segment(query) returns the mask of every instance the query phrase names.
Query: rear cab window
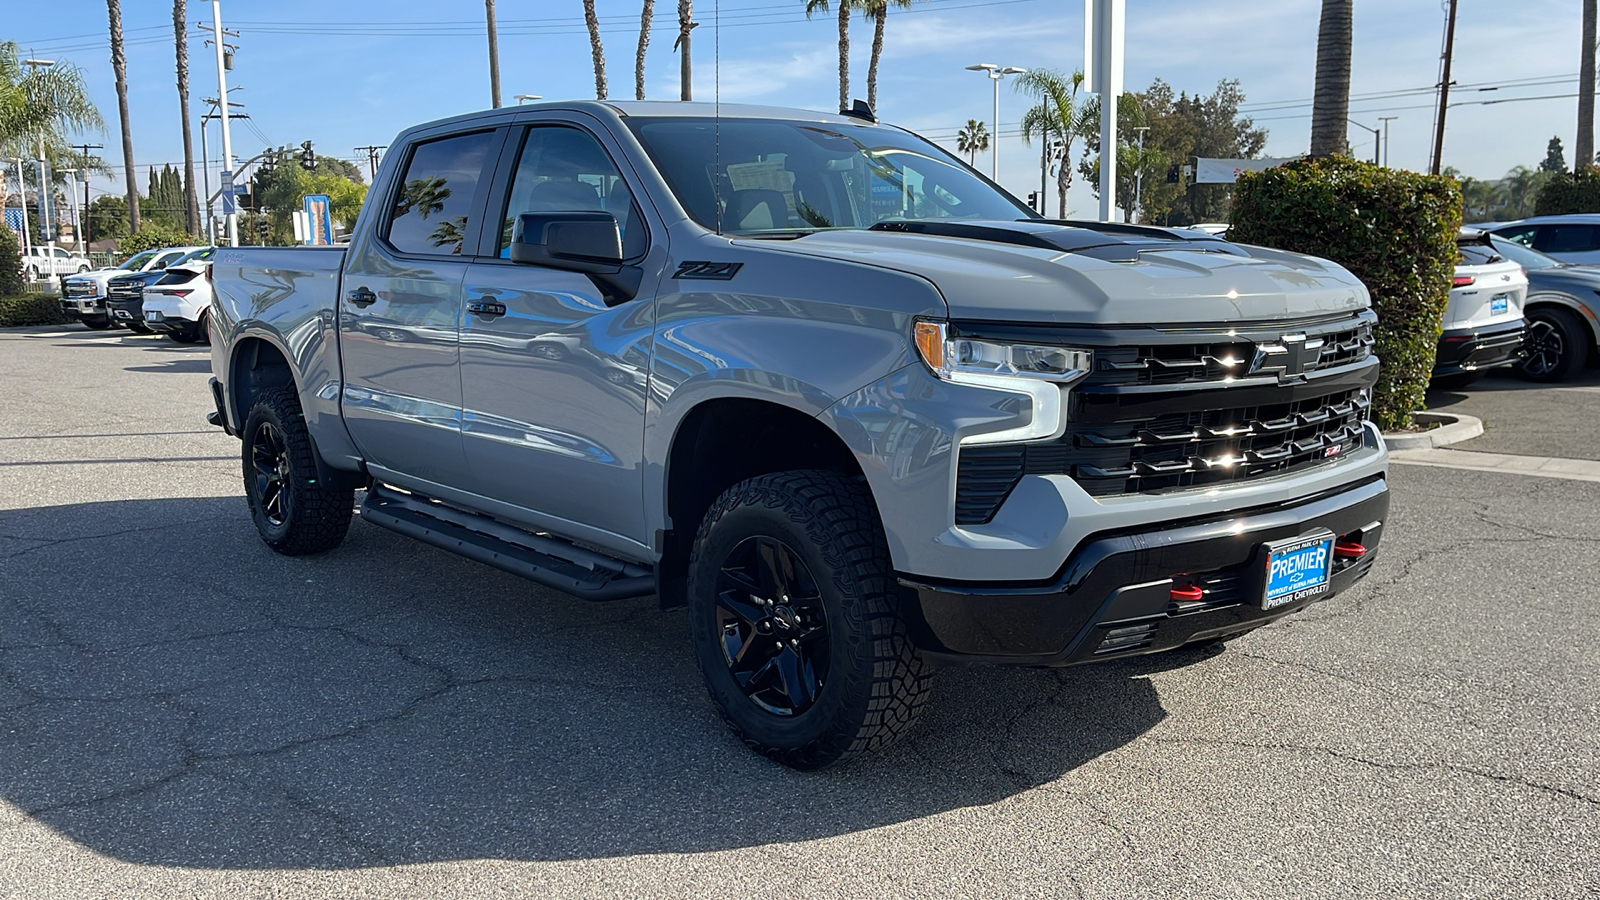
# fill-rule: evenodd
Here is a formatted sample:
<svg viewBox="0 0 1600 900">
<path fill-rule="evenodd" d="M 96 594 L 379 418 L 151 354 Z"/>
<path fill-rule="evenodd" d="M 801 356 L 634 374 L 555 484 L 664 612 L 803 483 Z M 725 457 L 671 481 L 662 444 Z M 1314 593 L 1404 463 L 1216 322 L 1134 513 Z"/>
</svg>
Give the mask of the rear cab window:
<svg viewBox="0 0 1600 900">
<path fill-rule="evenodd" d="M 426 141 L 415 145 L 402 178 L 401 187 L 393 197 L 384 239 L 400 253 L 434 256 L 461 256 L 488 156 L 495 146 L 495 131 L 481 131 Z"/>
</svg>

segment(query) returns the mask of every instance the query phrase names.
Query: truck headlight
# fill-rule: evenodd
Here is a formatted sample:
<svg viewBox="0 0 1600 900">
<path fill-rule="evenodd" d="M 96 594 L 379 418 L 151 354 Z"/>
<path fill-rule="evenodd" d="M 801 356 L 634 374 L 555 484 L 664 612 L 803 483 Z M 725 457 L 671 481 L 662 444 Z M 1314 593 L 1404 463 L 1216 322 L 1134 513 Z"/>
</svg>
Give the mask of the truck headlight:
<svg viewBox="0 0 1600 900">
<path fill-rule="evenodd" d="M 991 341 L 950 335 L 946 322 L 919 321 L 914 324 L 914 339 L 919 355 L 938 377 L 946 381 L 1026 395 L 1031 400 L 1031 421 L 1026 425 L 961 438 L 962 445 L 1042 440 L 1058 437 L 1064 431 L 1063 389 L 1092 371 L 1092 353 L 1088 349 Z"/>
</svg>

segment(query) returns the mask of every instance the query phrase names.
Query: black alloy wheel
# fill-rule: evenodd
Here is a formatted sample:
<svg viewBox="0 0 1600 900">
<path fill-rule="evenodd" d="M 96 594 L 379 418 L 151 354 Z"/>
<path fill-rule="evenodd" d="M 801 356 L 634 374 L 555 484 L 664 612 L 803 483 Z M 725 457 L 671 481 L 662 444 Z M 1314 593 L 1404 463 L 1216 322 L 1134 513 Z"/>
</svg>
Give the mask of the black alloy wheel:
<svg viewBox="0 0 1600 900">
<path fill-rule="evenodd" d="M 730 729 L 750 748 L 778 762 L 799 769 L 815 769 L 884 748 L 909 733 L 930 691 L 932 669 L 912 642 L 901 609 L 906 598 L 898 584 L 875 503 L 864 479 L 830 471 L 800 470 L 757 476 L 727 488 L 704 515 L 688 563 L 687 612 L 692 647 L 711 697 Z"/>
<path fill-rule="evenodd" d="M 297 396 L 292 388 L 276 388 L 261 392 L 251 405 L 242 431 L 242 471 L 246 498 L 252 518 L 263 541 L 274 550 L 285 555 L 301 555 L 326 551 L 342 543 L 349 526 L 353 509 L 353 490 L 329 488 L 318 475 L 316 459 Z"/>
<path fill-rule="evenodd" d="M 1586 365 L 1588 345 L 1583 324 L 1575 315 L 1565 309 L 1545 306 L 1529 311 L 1527 315 L 1528 324 L 1523 347 L 1525 354 L 1516 367 L 1522 376 L 1535 382 L 1557 382 L 1573 377 Z"/>
<path fill-rule="evenodd" d="M 289 521 L 291 496 L 287 488 L 290 476 L 290 462 L 287 444 L 278 428 L 270 422 L 262 422 L 251 437 L 250 456 L 254 479 L 252 495 L 259 505 L 263 517 L 273 528 L 281 528 Z"/>
<path fill-rule="evenodd" d="M 828 676 L 828 620 L 814 578 L 794 549 L 775 537 L 748 537 L 732 549 L 717 575 L 716 626 L 721 635 L 723 656 L 730 673 L 748 698 L 766 711 L 787 717 L 804 712 L 813 705 Z"/>
</svg>

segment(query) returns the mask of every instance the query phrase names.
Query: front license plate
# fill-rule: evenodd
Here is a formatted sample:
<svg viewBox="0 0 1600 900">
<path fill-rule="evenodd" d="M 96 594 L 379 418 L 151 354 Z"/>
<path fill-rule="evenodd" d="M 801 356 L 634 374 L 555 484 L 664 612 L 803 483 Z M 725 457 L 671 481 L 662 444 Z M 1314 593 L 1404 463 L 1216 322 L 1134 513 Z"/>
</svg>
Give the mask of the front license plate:
<svg viewBox="0 0 1600 900">
<path fill-rule="evenodd" d="M 1268 555 L 1266 584 L 1261 606 L 1268 610 L 1316 596 L 1329 591 L 1334 538 L 1331 533 L 1325 531 L 1317 534 L 1267 544 Z"/>
<path fill-rule="evenodd" d="M 1509 294 L 1500 294 L 1492 296 L 1490 302 L 1491 314 L 1499 314 L 1508 312 L 1509 308 Z"/>
</svg>

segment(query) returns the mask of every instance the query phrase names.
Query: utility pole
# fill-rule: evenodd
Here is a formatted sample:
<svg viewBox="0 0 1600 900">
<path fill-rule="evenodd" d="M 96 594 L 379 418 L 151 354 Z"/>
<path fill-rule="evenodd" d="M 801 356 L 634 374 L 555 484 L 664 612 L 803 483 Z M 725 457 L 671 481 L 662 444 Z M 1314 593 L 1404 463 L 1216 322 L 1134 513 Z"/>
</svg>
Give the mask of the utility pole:
<svg viewBox="0 0 1600 900">
<path fill-rule="evenodd" d="M 1596 70 L 1596 47 L 1597 7 L 1596 0 L 1582 0 L 1582 51 L 1580 59 L 1580 73 L 1578 103 L 1578 123 L 1573 165 L 1574 173 L 1581 172 L 1595 164 L 1594 142 L 1594 117 Z"/>
<path fill-rule="evenodd" d="M 1445 131 L 1449 88 L 1451 81 L 1451 67 L 1458 0 L 1448 0 L 1447 21 L 1441 80 L 1439 87 L 1439 94 L 1436 133 L 1430 169 L 1430 174 L 1436 175 L 1440 173 L 1443 143 Z"/>
<path fill-rule="evenodd" d="M 375 181 L 376 171 L 376 166 L 378 162 L 381 151 L 386 149 L 387 145 L 375 146 L 357 147 L 353 150 L 358 153 L 364 153 L 368 156 L 370 178 Z"/>
<path fill-rule="evenodd" d="M 87 242 L 85 238 L 86 230 L 83 217 L 77 203 L 76 190 L 69 190 L 68 195 L 71 202 L 76 230 L 77 248 L 79 252 L 87 254 Z M 66 173 L 71 181 L 75 181 L 79 170 L 75 168 L 62 168 L 61 172 Z"/>
<path fill-rule="evenodd" d="M 1117 133 L 1117 106 L 1123 86 L 1124 67 L 1123 63 L 1124 45 L 1125 0 L 1085 0 L 1085 71 L 1084 91 L 1100 95 L 1100 221 L 1110 222 L 1116 205 Z"/>
<path fill-rule="evenodd" d="M 494 0 L 485 0 L 487 27 L 487 33 L 491 90 L 492 108 L 497 109 L 501 107 L 500 79 L 497 43 L 497 30 Z"/>
<path fill-rule="evenodd" d="M 32 239 L 26 204 L 26 181 L 23 160 L 19 158 L 13 158 L 13 162 L 17 168 L 19 195 L 21 207 L 23 230 L 23 253 L 25 258 L 32 252 Z"/>
<path fill-rule="evenodd" d="M 1149 126 L 1139 126 L 1134 129 L 1138 134 L 1138 156 L 1135 173 L 1134 224 L 1142 224 L 1142 178 L 1144 166 L 1143 148 L 1145 133 L 1149 130 Z"/>
<path fill-rule="evenodd" d="M 1400 117 L 1392 116 L 1382 116 L 1378 118 L 1383 124 L 1383 129 L 1382 160 L 1381 165 L 1385 168 L 1389 167 L 1388 151 L 1389 145 L 1389 122 Z"/>
<path fill-rule="evenodd" d="M 91 203 L 90 194 L 89 165 L 89 151 L 93 149 L 103 149 L 103 145 L 93 144 L 83 144 L 81 145 L 69 145 L 73 149 L 81 151 L 83 156 L 83 187 L 84 191 L 83 210 L 87 216 Z M 86 249 L 89 239 L 88 219 L 86 217 L 81 219 L 79 226 L 83 234 L 82 241 Z"/>
<path fill-rule="evenodd" d="M 211 0 L 213 18 L 208 30 L 212 31 L 218 79 L 219 101 L 217 107 L 221 124 L 222 140 L 222 160 L 221 183 L 224 199 L 224 211 L 226 216 L 229 246 L 238 247 L 238 224 L 237 209 L 232 191 L 233 183 L 233 160 L 227 98 L 225 49 L 224 44 L 226 37 L 238 35 L 224 31 L 221 21 L 220 0 Z M 208 29 L 202 22 L 200 28 Z"/>
</svg>

